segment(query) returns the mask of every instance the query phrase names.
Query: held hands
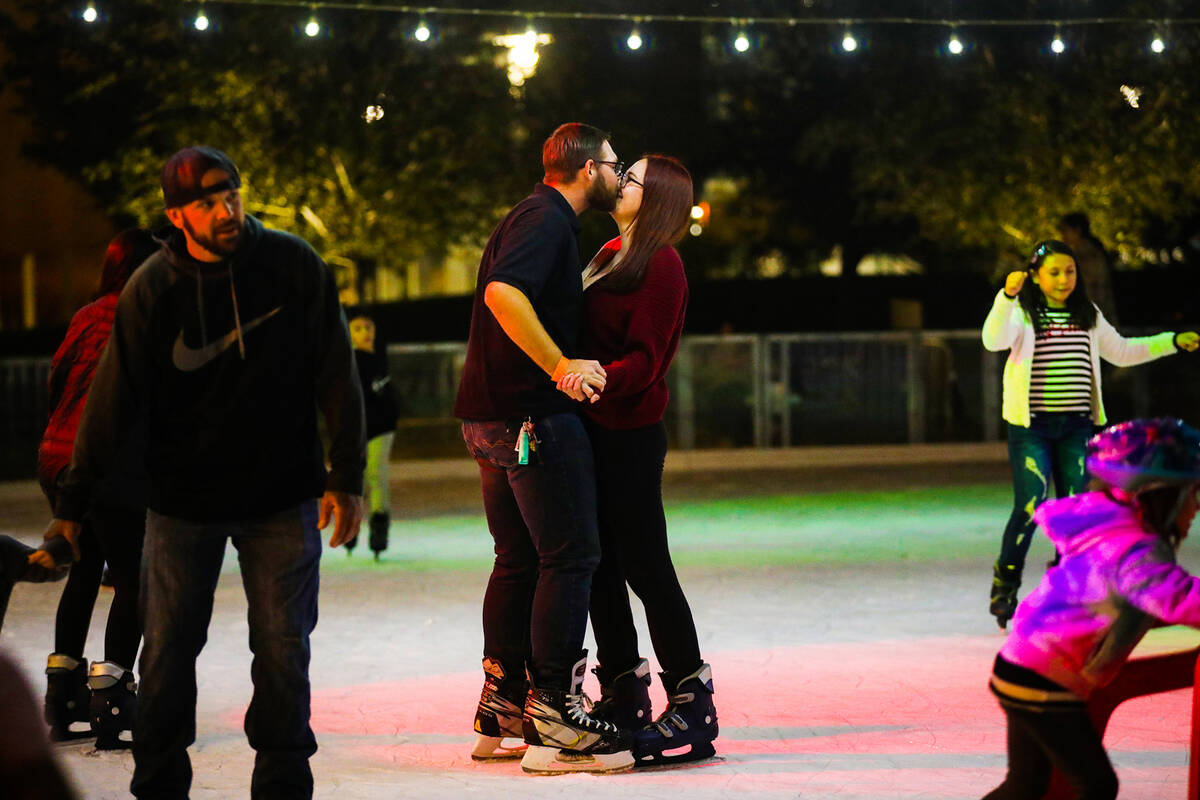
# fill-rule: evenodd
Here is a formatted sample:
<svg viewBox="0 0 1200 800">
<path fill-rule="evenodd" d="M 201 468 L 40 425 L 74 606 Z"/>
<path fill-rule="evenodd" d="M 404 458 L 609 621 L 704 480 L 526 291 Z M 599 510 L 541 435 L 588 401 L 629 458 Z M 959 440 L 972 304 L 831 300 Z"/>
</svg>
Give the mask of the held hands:
<svg viewBox="0 0 1200 800">
<path fill-rule="evenodd" d="M 73 559 L 77 561 L 81 558 L 81 553 L 78 543 L 82 525 L 78 522 L 53 518 L 45 530 L 43 536 L 44 547 L 29 556 L 30 564 L 38 564 L 47 568 L 56 568 L 56 562 L 54 554 L 58 548 L 58 544 L 52 541 L 58 538 L 65 539 L 69 545 Z"/>
<path fill-rule="evenodd" d="M 594 403 L 600 399 L 600 392 L 584 381 L 583 376 L 579 373 L 567 373 L 556 384 L 559 390 L 576 400 Z"/>
<path fill-rule="evenodd" d="M 318 525 L 319 529 L 327 528 L 332 514 L 334 525 L 334 529 L 329 542 L 331 548 L 337 548 L 357 535 L 363 516 L 363 500 L 361 496 L 338 491 L 326 491 L 321 498 Z"/>
<path fill-rule="evenodd" d="M 555 382 L 558 389 L 574 399 L 580 401 L 588 400 L 593 403 L 597 401 L 606 384 L 606 372 L 597 360 L 569 359 L 563 357 L 559 362 L 551 377 Z"/>
<path fill-rule="evenodd" d="M 1012 271 L 1006 277 L 1004 291 L 1007 296 L 1011 298 L 1015 298 L 1023 286 L 1027 278 L 1027 272 L 1023 271 Z"/>
<path fill-rule="evenodd" d="M 1193 331 L 1175 333 L 1175 344 L 1178 349 L 1189 352 L 1195 352 L 1200 345 L 1200 333 Z"/>
</svg>

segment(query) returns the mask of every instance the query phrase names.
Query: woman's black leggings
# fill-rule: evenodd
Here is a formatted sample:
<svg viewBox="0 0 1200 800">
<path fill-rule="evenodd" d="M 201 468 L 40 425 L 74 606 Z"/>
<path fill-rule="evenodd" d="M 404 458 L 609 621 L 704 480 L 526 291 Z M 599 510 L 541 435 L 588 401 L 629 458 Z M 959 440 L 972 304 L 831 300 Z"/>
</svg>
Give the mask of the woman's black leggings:
<svg viewBox="0 0 1200 800">
<path fill-rule="evenodd" d="M 108 617 L 105 635 L 104 660 L 114 662 L 129 670 L 133 670 L 141 636 L 141 626 L 138 614 L 139 573 L 145 525 L 145 511 L 94 504 L 83 521 L 79 544 L 82 558 L 71 567 L 57 610 L 55 634 L 55 651 L 81 660 L 99 587 L 104 564 L 108 563 L 114 594 Z"/>
<path fill-rule="evenodd" d="M 693 617 L 671 561 L 662 501 L 662 476 L 667 444 L 666 431 L 662 423 L 631 430 L 609 430 L 589 422 L 588 429 L 594 450 L 598 496 L 598 511 L 602 558 L 593 578 L 590 611 L 602 678 L 610 679 L 636 666 L 640 657 L 626 583 L 643 602 L 656 658 L 670 680 L 678 680 L 697 670 L 702 663 Z"/>
</svg>

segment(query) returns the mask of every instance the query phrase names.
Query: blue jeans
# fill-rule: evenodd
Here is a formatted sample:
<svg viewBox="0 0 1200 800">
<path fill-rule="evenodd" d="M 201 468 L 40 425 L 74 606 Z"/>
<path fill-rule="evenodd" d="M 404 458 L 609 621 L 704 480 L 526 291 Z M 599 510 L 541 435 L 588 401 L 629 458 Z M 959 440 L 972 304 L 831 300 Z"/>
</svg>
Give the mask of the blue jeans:
<svg viewBox="0 0 1200 800">
<path fill-rule="evenodd" d="M 1018 576 L 1022 571 L 1035 527 L 1033 513 L 1047 498 L 1052 481 L 1057 498 L 1080 493 L 1085 486 L 1085 468 L 1086 444 L 1092 433 L 1093 428 L 1090 416 L 1084 414 L 1051 413 L 1033 415 L 1029 428 L 1008 424 L 1008 450 L 1014 490 L 1014 505 L 1003 536 L 999 565 L 1014 567 Z"/>
<path fill-rule="evenodd" d="M 570 687 L 572 668 L 579 658 L 587 625 L 592 576 L 600 559 L 596 512 L 596 489 L 591 445 L 580 419 L 574 414 L 555 414 L 535 421 L 536 450 L 530 453 L 529 465 L 518 465 L 515 447 L 521 423 L 513 421 L 463 422 L 463 438 L 480 469 L 485 514 L 495 543 L 495 560 L 483 604 L 484 656 L 499 659 L 509 677 L 523 676 L 527 665 L 537 687 L 564 691 Z"/>
<path fill-rule="evenodd" d="M 237 551 L 247 601 L 253 693 L 243 727 L 256 756 L 251 785 L 251 798 L 310 798 L 314 785 L 308 759 L 317 749 L 310 725 L 309 637 L 316 624 L 321 545 L 317 502 L 312 499 L 290 509 L 261 518 L 223 523 L 199 523 L 148 512 L 142 567 L 140 604 L 144 623 L 144 645 L 140 664 L 141 682 L 133 748 L 135 768 L 130 791 L 139 798 L 186 798 L 193 774 L 186 750 L 195 740 L 196 677 L 195 662 L 206 641 L 215 592 L 227 541 L 231 539 Z"/>
</svg>

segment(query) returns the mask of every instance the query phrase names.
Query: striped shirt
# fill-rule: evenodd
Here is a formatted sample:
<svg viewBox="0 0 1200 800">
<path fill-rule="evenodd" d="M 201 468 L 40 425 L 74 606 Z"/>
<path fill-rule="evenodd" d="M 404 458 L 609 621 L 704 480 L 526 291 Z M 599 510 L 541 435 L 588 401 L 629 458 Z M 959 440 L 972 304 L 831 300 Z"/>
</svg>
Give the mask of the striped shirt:
<svg viewBox="0 0 1200 800">
<path fill-rule="evenodd" d="M 1030 410 L 1034 413 L 1090 412 L 1093 386 L 1089 332 L 1076 325 L 1067 309 L 1042 309 L 1042 329 L 1035 339 L 1029 395 Z"/>
</svg>

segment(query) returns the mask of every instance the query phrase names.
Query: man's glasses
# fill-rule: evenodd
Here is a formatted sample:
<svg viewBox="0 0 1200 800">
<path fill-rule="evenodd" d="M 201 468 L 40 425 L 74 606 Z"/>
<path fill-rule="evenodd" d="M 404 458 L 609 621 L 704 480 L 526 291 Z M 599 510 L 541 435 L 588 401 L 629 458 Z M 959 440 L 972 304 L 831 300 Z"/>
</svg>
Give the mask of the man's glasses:
<svg viewBox="0 0 1200 800">
<path fill-rule="evenodd" d="M 621 189 L 630 183 L 632 183 L 644 189 L 644 184 L 627 172 L 620 173 L 618 184 Z"/>
<path fill-rule="evenodd" d="M 625 166 L 624 162 L 619 160 L 613 161 L 597 160 L 593 159 L 594 163 L 601 164 L 605 164 L 611 166 L 619 178 L 625 171 Z"/>
</svg>

